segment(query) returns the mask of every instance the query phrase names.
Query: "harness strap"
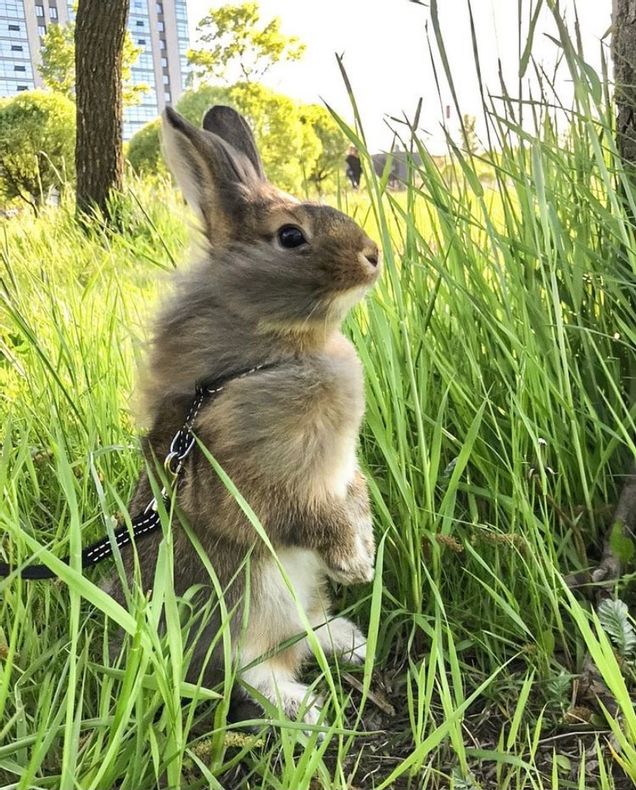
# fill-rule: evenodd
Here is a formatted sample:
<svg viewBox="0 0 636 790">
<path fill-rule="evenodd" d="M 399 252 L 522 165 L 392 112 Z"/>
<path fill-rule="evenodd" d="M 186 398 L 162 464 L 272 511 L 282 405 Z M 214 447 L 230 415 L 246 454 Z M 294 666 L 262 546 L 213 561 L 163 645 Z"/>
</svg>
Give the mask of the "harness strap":
<svg viewBox="0 0 636 790">
<path fill-rule="evenodd" d="M 81 562 L 82 570 L 89 567 L 112 555 L 114 545 L 120 548 L 144 535 L 149 534 L 160 527 L 159 512 L 155 509 L 148 514 L 144 511 L 136 516 L 132 521 L 132 531 L 126 526 L 120 526 L 113 532 L 113 544 L 108 536 L 83 549 L 81 556 Z M 38 580 L 56 578 L 56 573 L 44 564 L 24 566 L 20 571 L 21 578 L 29 580 Z M 15 569 L 5 563 L 0 563 L 0 576 L 9 576 Z M 70 555 L 61 559 L 65 564 L 70 565 Z"/>
<path fill-rule="evenodd" d="M 169 505 L 172 494 L 176 489 L 184 468 L 184 462 L 192 451 L 196 442 L 193 427 L 203 406 L 216 398 L 230 382 L 273 368 L 277 363 L 259 365 L 212 380 L 201 382 L 196 388 L 194 397 L 183 424 L 172 438 L 164 463 L 165 470 L 173 477 L 171 488 L 162 487 L 161 496 L 165 505 Z M 125 525 L 120 526 L 114 531 L 112 540 L 107 536 L 83 549 L 81 556 L 83 569 L 94 565 L 113 554 L 115 546 L 121 548 L 131 542 L 148 535 L 160 528 L 161 523 L 156 499 L 154 496 L 143 510 L 132 519 L 132 530 Z M 55 578 L 56 574 L 46 565 L 27 565 L 19 570 L 20 577 L 27 580 L 37 580 Z M 7 563 L 0 563 L 0 577 L 10 575 L 15 569 Z M 70 564 L 70 556 L 61 559 L 66 564 Z"/>
</svg>

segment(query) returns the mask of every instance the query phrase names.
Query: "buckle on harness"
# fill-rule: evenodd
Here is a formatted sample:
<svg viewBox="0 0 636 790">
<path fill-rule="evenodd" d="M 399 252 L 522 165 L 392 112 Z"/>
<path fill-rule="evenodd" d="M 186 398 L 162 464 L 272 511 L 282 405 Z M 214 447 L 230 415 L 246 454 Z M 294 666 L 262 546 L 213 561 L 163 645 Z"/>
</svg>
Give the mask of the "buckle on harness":
<svg viewBox="0 0 636 790">
<path fill-rule="evenodd" d="M 171 450 L 165 458 L 164 463 L 164 467 L 167 473 L 169 473 L 172 477 L 176 479 L 182 470 L 182 458 L 179 453 Z"/>
</svg>

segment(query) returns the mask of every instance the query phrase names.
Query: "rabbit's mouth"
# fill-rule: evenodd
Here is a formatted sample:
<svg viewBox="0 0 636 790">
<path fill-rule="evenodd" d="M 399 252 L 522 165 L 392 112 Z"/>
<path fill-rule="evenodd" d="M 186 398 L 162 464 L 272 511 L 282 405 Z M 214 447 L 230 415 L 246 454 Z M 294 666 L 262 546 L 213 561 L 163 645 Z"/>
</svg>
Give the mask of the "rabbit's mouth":
<svg viewBox="0 0 636 790">
<path fill-rule="evenodd" d="M 367 293 L 375 284 L 381 273 L 382 265 L 377 246 L 358 252 L 353 267 L 350 263 L 340 271 L 340 275 L 336 280 L 337 285 L 328 297 L 328 312 L 332 318 L 339 322 L 343 320 L 348 311 L 355 305 L 362 300 Z"/>
</svg>

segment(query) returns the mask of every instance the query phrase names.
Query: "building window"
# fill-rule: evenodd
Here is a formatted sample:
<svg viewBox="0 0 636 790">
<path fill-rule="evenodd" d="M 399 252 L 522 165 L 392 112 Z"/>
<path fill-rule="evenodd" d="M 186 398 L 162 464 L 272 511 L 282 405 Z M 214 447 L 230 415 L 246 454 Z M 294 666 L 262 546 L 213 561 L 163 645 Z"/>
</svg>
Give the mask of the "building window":
<svg viewBox="0 0 636 790">
<path fill-rule="evenodd" d="M 14 71 L 17 72 L 26 72 L 26 67 L 23 65 L 14 65 Z"/>
<path fill-rule="evenodd" d="M 157 14 L 163 14 L 163 6 L 161 2 L 157 2 L 156 4 L 156 8 Z"/>
<path fill-rule="evenodd" d="M 160 39 L 160 49 L 163 50 L 166 48 L 166 43 L 164 39 Z"/>
<path fill-rule="evenodd" d="M 19 93 L 20 92 L 28 90 L 28 86 L 24 85 L 17 85 L 16 89 Z"/>
<path fill-rule="evenodd" d="M 164 85 L 168 85 L 170 80 L 168 75 L 164 74 L 163 77 L 163 83 Z"/>
<path fill-rule="evenodd" d="M 35 8 L 37 17 L 43 17 L 44 15 L 44 7 L 36 4 Z"/>
<path fill-rule="evenodd" d="M 139 38 L 141 39 L 137 39 L 137 44 L 140 45 L 145 46 L 146 44 L 146 39 L 145 39 Z"/>
<path fill-rule="evenodd" d="M 136 26 L 141 27 L 145 26 L 144 25 L 144 20 L 136 20 Z"/>
<path fill-rule="evenodd" d="M 11 45 L 11 51 L 19 52 L 23 52 L 23 46 L 21 45 Z"/>
<path fill-rule="evenodd" d="M 20 31 L 20 26 L 15 24 L 9 24 L 8 26 L 8 30 L 11 31 Z"/>
<path fill-rule="evenodd" d="M 164 98 L 166 102 L 170 103 L 171 101 L 171 95 L 170 91 L 165 91 L 164 94 Z"/>
<path fill-rule="evenodd" d="M 49 13 L 50 19 L 57 20 L 58 18 L 58 12 L 57 8 L 53 6 L 49 8 Z"/>
<path fill-rule="evenodd" d="M 161 64 L 162 68 L 167 68 L 168 66 L 168 61 L 166 57 L 162 57 L 161 60 Z"/>
<path fill-rule="evenodd" d="M 46 34 L 46 27 L 43 25 L 38 25 L 38 36 L 45 36 Z"/>
<path fill-rule="evenodd" d="M 162 21 L 158 21 L 157 23 L 157 27 L 160 32 L 163 32 L 165 29 L 164 22 Z"/>
</svg>

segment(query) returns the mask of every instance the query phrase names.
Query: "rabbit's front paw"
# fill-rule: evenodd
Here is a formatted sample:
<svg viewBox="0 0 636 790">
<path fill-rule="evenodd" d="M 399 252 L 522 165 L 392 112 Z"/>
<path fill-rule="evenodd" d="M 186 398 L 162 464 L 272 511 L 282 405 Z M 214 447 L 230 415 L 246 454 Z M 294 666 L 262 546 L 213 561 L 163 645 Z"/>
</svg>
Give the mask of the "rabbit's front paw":
<svg viewBox="0 0 636 790">
<path fill-rule="evenodd" d="M 369 582 L 373 579 L 374 567 L 373 545 L 369 545 L 368 539 L 358 532 L 354 537 L 352 550 L 345 552 L 341 550 L 331 552 L 327 559 L 327 573 L 333 580 L 346 585 Z"/>
</svg>

